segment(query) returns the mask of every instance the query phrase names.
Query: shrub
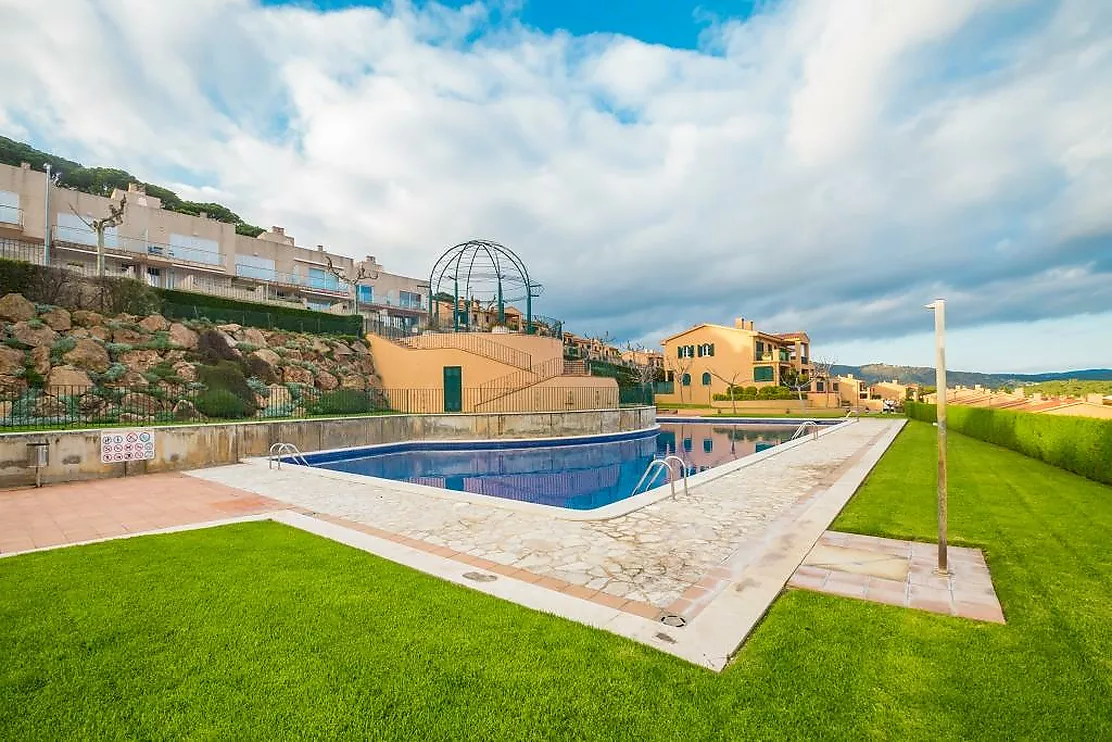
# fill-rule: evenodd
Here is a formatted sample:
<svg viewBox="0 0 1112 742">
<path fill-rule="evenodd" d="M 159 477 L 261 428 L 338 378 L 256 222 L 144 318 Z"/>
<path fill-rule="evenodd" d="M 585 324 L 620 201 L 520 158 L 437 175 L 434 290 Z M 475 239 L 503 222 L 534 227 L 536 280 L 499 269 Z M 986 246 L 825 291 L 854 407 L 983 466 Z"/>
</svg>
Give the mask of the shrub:
<svg viewBox="0 0 1112 742">
<path fill-rule="evenodd" d="M 224 389 L 208 389 L 197 396 L 194 403 L 196 408 L 203 414 L 210 418 L 229 419 L 240 419 L 248 416 L 254 410 L 249 410 L 248 405 L 239 397 L 231 392 Z"/>
<path fill-rule="evenodd" d="M 128 278 L 105 278 L 96 280 L 95 284 L 97 291 L 99 308 L 104 312 L 114 314 L 129 314 L 143 316 L 158 313 L 161 306 L 161 300 L 157 291 L 144 282 Z"/>
<path fill-rule="evenodd" d="M 240 366 L 230 361 L 222 361 L 212 365 L 203 365 L 197 367 L 198 380 L 210 391 L 225 391 L 237 397 L 243 404 L 246 412 L 253 413 L 256 407 L 254 393 L 247 381 Z"/>
<path fill-rule="evenodd" d="M 59 358 L 75 348 L 77 343 L 75 338 L 68 336 L 60 336 L 53 344 L 50 350 L 51 357 Z"/>
<path fill-rule="evenodd" d="M 340 389 L 323 394 L 309 406 L 309 414 L 326 415 L 341 415 L 367 413 L 374 409 L 371 397 L 368 393 L 362 390 L 348 389 Z"/>
<path fill-rule="evenodd" d="M 269 388 L 266 383 L 259 379 L 254 377 L 247 378 L 247 383 L 250 388 L 256 395 L 269 396 L 270 392 Z"/>
<path fill-rule="evenodd" d="M 103 374 L 102 378 L 108 381 L 115 381 L 123 377 L 129 368 L 125 364 L 118 362 L 113 362 Z"/>
<path fill-rule="evenodd" d="M 947 406 L 947 427 L 956 432 L 1010 449 L 1096 481 L 1112 485 L 1112 421 L 1092 418 L 1050 415 L 962 406 Z M 905 402 L 905 411 L 909 417 L 933 423 L 936 418 L 936 406 L 923 403 Z"/>
<path fill-rule="evenodd" d="M 133 350 L 134 346 L 128 343 L 108 342 L 104 346 L 107 351 L 111 356 L 115 357 L 123 353 Z"/>
</svg>

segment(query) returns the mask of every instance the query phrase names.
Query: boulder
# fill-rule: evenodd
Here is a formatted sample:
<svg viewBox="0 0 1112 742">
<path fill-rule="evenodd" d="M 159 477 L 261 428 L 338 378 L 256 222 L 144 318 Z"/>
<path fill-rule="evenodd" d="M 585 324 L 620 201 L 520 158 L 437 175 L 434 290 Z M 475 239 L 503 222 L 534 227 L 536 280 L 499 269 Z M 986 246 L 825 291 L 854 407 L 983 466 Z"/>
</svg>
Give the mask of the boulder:
<svg viewBox="0 0 1112 742">
<path fill-rule="evenodd" d="M 97 413 L 103 410 L 107 404 L 107 400 L 103 397 L 90 393 L 86 393 L 81 395 L 78 401 L 78 408 L 84 414 L 88 415 Z"/>
<path fill-rule="evenodd" d="M 130 327 L 117 327 L 112 332 L 112 341 L 117 343 L 132 344 L 138 344 L 147 342 L 148 338 L 147 334 Z"/>
<path fill-rule="evenodd" d="M 85 310 L 76 310 L 71 315 L 71 319 L 72 323 L 82 327 L 88 328 L 103 325 L 104 317 L 100 314 L 96 312 Z"/>
<path fill-rule="evenodd" d="M 122 387 L 145 387 L 148 383 L 145 377 L 138 371 L 134 369 L 129 369 L 118 379 L 112 383 L 113 386 Z"/>
<path fill-rule="evenodd" d="M 343 375 L 342 382 L 342 387 L 350 389 L 357 389 L 361 390 L 366 388 L 366 382 L 364 378 L 357 374 Z"/>
<path fill-rule="evenodd" d="M 76 327 L 71 329 L 68 333 L 69 337 L 76 339 L 85 338 L 90 337 L 90 332 L 85 328 L 80 327 Z"/>
<path fill-rule="evenodd" d="M 41 418 L 57 418 L 66 416 L 68 411 L 65 403 L 53 395 L 48 394 L 37 398 L 34 409 L 34 416 Z"/>
<path fill-rule="evenodd" d="M 175 404 L 172 410 L 173 415 L 176 420 L 185 421 L 199 419 L 201 415 L 195 406 L 190 400 L 182 399 Z"/>
<path fill-rule="evenodd" d="M 368 376 L 373 376 L 375 373 L 375 365 L 372 357 L 368 355 L 360 358 L 357 366 L 362 373 Z"/>
<path fill-rule="evenodd" d="M 36 312 L 34 304 L 18 293 L 10 293 L 0 298 L 0 319 L 12 322 L 23 322 L 31 319 L 35 317 Z"/>
<path fill-rule="evenodd" d="M 140 423 L 149 421 L 151 417 L 150 415 L 141 414 L 130 412 L 123 412 L 118 415 L 119 422 L 124 423 Z"/>
<path fill-rule="evenodd" d="M 132 369 L 140 371 L 148 371 L 156 365 L 160 363 L 162 359 L 158 351 L 151 349 L 139 349 L 125 352 L 119 356 L 119 361 Z"/>
<path fill-rule="evenodd" d="M 299 383 L 309 385 L 313 385 L 314 379 L 312 372 L 305 368 L 291 365 L 287 366 L 282 369 L 282 378 L 285 383 Z"/>
<path fill-rule="evenodd" d="M 45 377 L 49 373 L 51 365 L 50 358 L 50 349 L 45 346 L 38 346 L 30 351 L 30 357 L 33 367 L 38 374 Z"/>
<path fill-rule="evenodd" d="M 90 336 L 98 339 L 104 342 L 109 342 L 112 336 L 112 332 L 109 328 L 98 325 L 89 328 L 89 332 Z"/>
<path fill-rule="evenodd" d="M 169 339 L 175 345 L 187 349 L 194 349 L 197 347 L 199 336 L 196 332 L 180 323 L 174 323 L 169 326 Z"/>
<path fill-rule="evenodd" d="M 339 386 L 339 382 L 335 376 L 326 371 L 320 371 L 316 376 L 316 386 L 323 390 L 331 390 L 335 389 Z"/>
<path fill-rule="evenodd" d="M 303 360 L 303 355 L 300 350 L 292 349 L 287 349 L 283 355 L 286 359 L 291 360 Z"/>
<path fill-rule="evenodd" d="M 98 372 L 104 372 L 111 363 L 107 351 L 102 344 L 89 338 L 80 338 L 73 349 L 63 355 L 63 360 L 68 364 L 81 369 Z"/>
<path fill-rule="evenodd" d="M 353 355 L 353 351 L 349 346 L 342 342 L 336 341 L 333 346 L 333 353 L 335 358 L 339 360 L 346 357 Z"/>
<path fill-rule="evenodd" d="M 256 328 L 247 328 L 242 332 L 243 341 L 259 348 L 266 348 L 268 344 L 265 336 L 262 331 Z"/>
<path fill-rule="evenodd" d="M 4 375 L 0 375 L 0 392 L 7 394 L 21 394 L 28 386 L 26 379 L 20 377 Z"/>
<path fill-rule="evenodd" d="M 369 350 L 366 345 L 361 342 L 355 342 L 350 345 L 351 349 L 355 355 L 360 356 L 364 356 L 369 354 Z"/>
<path fill-rule="evenodd" d="M 313 337 L 308 345 L 309 349 L 318 354 L 322 355 L 328 352 L 330 348 L 327 344 L 318 338 Z"/>
<path fill-rule="evenodd" d="M 217 325 L 216 329 L 230 336 L 236 336 L 242 329 L 241 325 L 233 323 Z"/>
<path fill-rule="evenodd" d="M 173 364 L 185 359 L 187 354 L 184 350 L 176 349 L 163 352 L 163 360 Z"/>
<path fill-rule="evenodd" d="M 224 339 L 227 344 L 229 348 L 233 349 L 233 350 L 237 348 L 239 341 L 231 334 L 221 330 L 218 330 L 219 335 Z"/>
<path fill-rule="evenodd" d="M 59 331 L 67 331 L 71 329 L 72 325 L 70 312 L 62 307 L 56 307 L 40 315 L 40 319 L 54 330 Z"/>
<path fill-rule="evenodd" d="M 80 388 L 86 388 L 94 386 L 88 375 L 82 370 L 70 365 L 54 366 L 47 377 L 46 383 L 48 387 L 69 387 L 73 389 L 70 393 L 78 393 Z"/>
<path fill-rule="evenodd" d="M 120 401 L 120 408 L 126 411 L 148 415 L 152 415 L 162 410 L 162 405 L 161 401 L 151 395 L 135 392 L 131 392 L 124 395 Z"/>
<path fill-rule="evenodd" d="M 167 330 L 170 325 L 169 321 L 159 314 L 153 314 L 139 321 L 138 325 L 150 333 Z"/>
<path fill-rule="evenodd" d="M 179 361 L 172 366 L 175 375 L 187 382 L 191 382 L 196 381 L 197 377 L 196 371 L 194 365 L 185 361 Z"/>
<path fill-rule="evenodd" d="M 23 343 L 32 347 L 43 346 L 50 346 L 58 339 L 58 333 L 44 324 L 37 327 L 28 322 L 17 322 L 11 326 L 10 331 L 11 336 Z"/>
<path fill-rule="evenodd" d="M 276 367 L 280 365 L 282 358 L 275 351 L 265 348 L 254 351 L 251 355 L 264 361 L 272 366 Z"/>
<path fill-rule="evenodd" d="M 14 376 L 18 373 L 21 373 L 25 365 L 24 352 L 20 350 L 0 345 L 0 376 Z"/>
</svg>

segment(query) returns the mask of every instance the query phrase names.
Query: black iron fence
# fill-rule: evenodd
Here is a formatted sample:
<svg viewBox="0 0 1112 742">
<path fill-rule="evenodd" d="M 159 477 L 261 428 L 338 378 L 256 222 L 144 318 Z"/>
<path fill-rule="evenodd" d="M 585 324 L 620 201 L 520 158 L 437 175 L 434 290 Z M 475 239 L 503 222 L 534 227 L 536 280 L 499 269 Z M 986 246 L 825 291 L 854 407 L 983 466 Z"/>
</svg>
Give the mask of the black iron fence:
<svg viewBox="0 0 1112 742">
<path fill-rule="evenodd" d="M 0 430 L 17 430 L 249 420 L 273 420 L 377 414 L 430 414 L 450 412 L 549 412 L 615 408 L 622 404 L 652 404 L 614 388 L 572 387 L 537 387 L 508 392 L 492 400 L 488 389 L 468 388 L 456 390 L 432 389 L 364 389 L 342 388 L 326 390 L 296 385 L 257 386 L 247 390 L 206 389 L 196 385 L 159 385 L 124 387 L 95 386 L 0 387 Z"/>
</svg>

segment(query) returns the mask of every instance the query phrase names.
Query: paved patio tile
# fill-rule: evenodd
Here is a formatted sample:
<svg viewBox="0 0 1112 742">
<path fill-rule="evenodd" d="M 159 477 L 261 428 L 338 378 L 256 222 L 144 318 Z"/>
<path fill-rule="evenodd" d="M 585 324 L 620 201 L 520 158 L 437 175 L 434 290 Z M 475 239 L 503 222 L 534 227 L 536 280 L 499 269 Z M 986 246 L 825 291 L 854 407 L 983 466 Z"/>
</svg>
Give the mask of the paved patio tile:
<svg viewBox="0 0 1112 742">
<path fill-rule="evenodd" d="M 812 551 L 796 571 L 788 585 L 794 587 L 984 621 L 1003 623 L 1004 619 L 983 554 L 977 549 L 954 547 L 948 549 L 949 575 L 937 574 L 937 544 L 884 539 L 856 534 L 846 534 L 827 531 L 820 537 Z M 824 580 L 818 580 L 816 568 L 820 563 L 828 575 Z M 864 579 L 864 589 L 859 591 L 858 582 Z M 895 569 L 895 561 L 902 561 L 901 569 Z M 901 570 L 903 579 L 893 579 Z M 867 553 L 874 553 L 877 558 L 868 558 Z"/>
</svg>

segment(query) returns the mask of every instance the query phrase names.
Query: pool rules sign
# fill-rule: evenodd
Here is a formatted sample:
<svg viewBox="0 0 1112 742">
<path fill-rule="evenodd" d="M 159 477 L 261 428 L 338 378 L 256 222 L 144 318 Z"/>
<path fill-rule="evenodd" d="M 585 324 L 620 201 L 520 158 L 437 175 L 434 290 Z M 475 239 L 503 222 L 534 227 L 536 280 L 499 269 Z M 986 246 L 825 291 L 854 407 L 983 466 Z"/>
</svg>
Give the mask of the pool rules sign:
<svg viewBox="0 0 1112 742">
<path fill-rule="evenodd" d="M 133 430 L 102 431 L 101 436 L 101 463 L 113 463 L 154 459 L 155 453 L 154 432 L 149 429 Z"/>
</svg>

